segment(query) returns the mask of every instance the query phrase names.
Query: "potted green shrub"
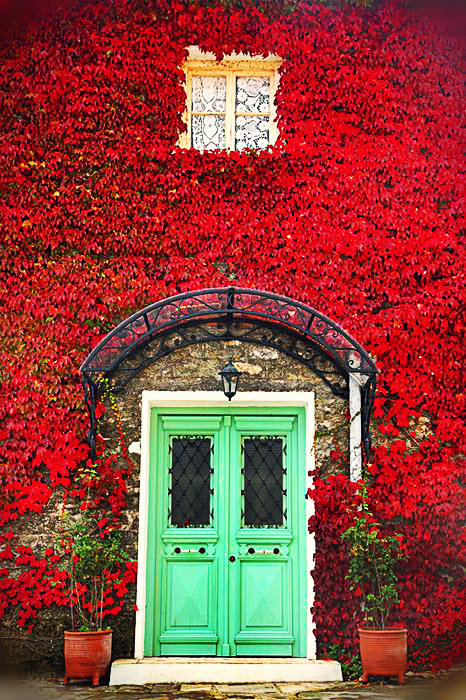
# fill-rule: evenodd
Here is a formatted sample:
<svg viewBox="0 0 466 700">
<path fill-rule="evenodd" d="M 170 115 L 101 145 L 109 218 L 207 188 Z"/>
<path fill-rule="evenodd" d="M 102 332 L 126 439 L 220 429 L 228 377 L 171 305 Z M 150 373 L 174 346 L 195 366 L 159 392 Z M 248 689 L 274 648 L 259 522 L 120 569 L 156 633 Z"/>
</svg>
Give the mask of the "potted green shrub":
<svg viewBox="0 0 466 700">
<path fill-rule="evenodd" d="M 112 574 L 118 573 L 120 563 L 124 561 L 124 554 L 121 549 L 121 536 L 119 531 L 108 528 L 104 531 L 101 520 L 95 512 L 83 510 L 75 517 L 69 516 L 65 519 L 60 545 L 62 552 L 62 565 L 67 574 L 68 589 L 67 594 L 71 615 L 71 629 L 64 632 L 65 675 L 64 681 L 67 686 L 71 679 L 89 679 L 95 687 L 107 673 L 110 664 L 112 643 L 112 630 L 105 627 L 104 620 L 108 604 L 108 592 L 113 585 Z"/>
<path fill-rule="evenodd" d="M 360 649 L 363 672 L 362 679 L 367 682 L 369 675 L 394 676 L 403 684 L 407 665 L 407 629 L 388 626 L 391 612 L 399 603 L 397 584 L 397 564 L 403 556 L 401 549 L 401 536 L 397 534 L 384 534 L 381 525 L 370 513 L 364 500 L 362 510 L 358 513 L 353 524 L 343 533 L 342 538 L 348 544 L 349 567 L 347 578 L 350 582 L 350 588 L 361 595 L 363 618 L 363 623 L 359 628 Z"/>
</svg>

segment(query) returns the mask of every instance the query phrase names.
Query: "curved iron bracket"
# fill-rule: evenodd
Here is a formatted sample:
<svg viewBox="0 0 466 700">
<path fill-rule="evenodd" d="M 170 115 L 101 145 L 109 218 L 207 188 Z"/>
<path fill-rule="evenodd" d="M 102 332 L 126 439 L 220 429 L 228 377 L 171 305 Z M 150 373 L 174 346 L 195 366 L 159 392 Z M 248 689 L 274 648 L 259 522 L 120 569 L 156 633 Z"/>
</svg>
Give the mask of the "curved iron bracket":
<svg viewBox="0 0 466 700">
<path fill-rule="evenodd" d="M 92 456 L 95 456 L 97 422 L 94 410 L 99 393 L 99 382 L 104 378 L 108 380 L 115 392 L 121 391 L 139 372 L 154 362 L 177 349 L 201 342 L 237 340 L 275 348 L 304 364 L 319 376 L 336 395 L 348 397 L 348 375 L 356 375 L 361 388 L 362 404 L 362 435 L 365 458 L 369 456 L 370 444 L 369 422 L 375 393 L 377 371 L 374 363 L 362 346 L 336 323 L 311 307 L 281 295 L 256 290 L 228 287 L 189 292 L 167 298 L 144 308 L 123 321 L 94 348 L 81 366 L 82 381 L 90 418 L 89 440 Z"/>
</svg>

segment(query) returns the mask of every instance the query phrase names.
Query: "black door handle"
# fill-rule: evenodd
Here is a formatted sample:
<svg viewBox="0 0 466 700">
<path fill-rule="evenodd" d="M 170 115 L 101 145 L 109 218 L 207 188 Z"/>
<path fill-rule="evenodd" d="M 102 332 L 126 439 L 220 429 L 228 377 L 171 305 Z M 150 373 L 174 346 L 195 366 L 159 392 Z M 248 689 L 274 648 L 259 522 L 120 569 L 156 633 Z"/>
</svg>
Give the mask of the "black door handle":
<svg viewBox="0 0 466 700">
<path fill-rule="evenodd" d="M 229 561 L 233 563 L 234 562 L 236 561 L 236 557 L 233 555 L 232 554 L 229 558 Z"/>
</svg>

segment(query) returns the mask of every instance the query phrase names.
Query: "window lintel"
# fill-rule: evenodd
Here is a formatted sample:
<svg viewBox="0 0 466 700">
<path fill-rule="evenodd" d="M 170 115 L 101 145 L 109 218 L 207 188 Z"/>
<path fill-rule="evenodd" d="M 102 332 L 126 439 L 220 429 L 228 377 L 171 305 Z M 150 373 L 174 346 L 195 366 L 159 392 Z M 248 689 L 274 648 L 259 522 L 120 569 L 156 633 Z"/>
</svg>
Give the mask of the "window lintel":
<svg viewBox="0 0 466 700">
<path fill-rule="evenodd" d="M 187 46 L 188 54 L 187 60 L 185 61 L 184 68 L 196 66 L 198 62 L 200 67 L 208 67 L 205 65 L 210 63 L 217 68 L 224 67 L 230 70 L 245 69 L 249 66 L 254 68 L 262 66 L 268 71 L 276 70 L 280 67 L 282 60 L 278 55 L 270 53 L 264 56 L 260 54 L 251 54 L 240 52 L 238 53 L 234 52 L 224 56 L 222 60 L 218 61 L 214 53 L 202 51 L 199 47 L 195 46 Z"/>
</svg>

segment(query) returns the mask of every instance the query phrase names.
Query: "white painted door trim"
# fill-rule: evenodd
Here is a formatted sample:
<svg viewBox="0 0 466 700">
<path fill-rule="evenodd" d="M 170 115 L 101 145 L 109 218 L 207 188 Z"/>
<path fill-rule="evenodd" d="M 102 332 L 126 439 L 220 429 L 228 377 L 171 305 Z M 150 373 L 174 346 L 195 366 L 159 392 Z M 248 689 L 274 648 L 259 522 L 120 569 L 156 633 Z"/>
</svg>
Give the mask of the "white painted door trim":
<svg viewBox="0 0 466 700">
<path fill-rule="evenodd" d="M 230 403 L 221 391 L 143 391 L 142 396 L 140 483 L 138 551 L 137 606 L 135 632 L 135 659 L 144 659 L 144 640 L 146 597 L 146 575 L 148 512 L 148 497 L 150 450 L 150 413 L 152 407 L 221 407 L 232 405 L 240 407 L 249 406 L 265 407 L 274 406 L 304 407 L 306 415 L 306 491 L 313 488 L 313 478 L 308 474 L 313 472 L 315 464 L 314 443 L 315 420 L 314 403 L 314 392 L 243 392 Z M 313 533 L 307 533 L 306 542 L 307 574 L 307 594 L 306 607 L 307 629 L 307 658 L 314 660 L 316 655 L 315 627 L 312 618 L 311 609 L 314 602 L 314 590 L 311 572 L 314 568 L 315 538 Z M 314 514 L 314 499 L 306 498 L 306 521 Z"/>
<path fill-rule="evenodd" d="M 361 392 L 361 381 L 357 375 L 349 374 L 349 411 L 350 415 L 349 438 L 349 447 L 350 481 L 359 481 L 362 477 L 362 416 L 361 411 L 362 407 Z"/>
</svg>

